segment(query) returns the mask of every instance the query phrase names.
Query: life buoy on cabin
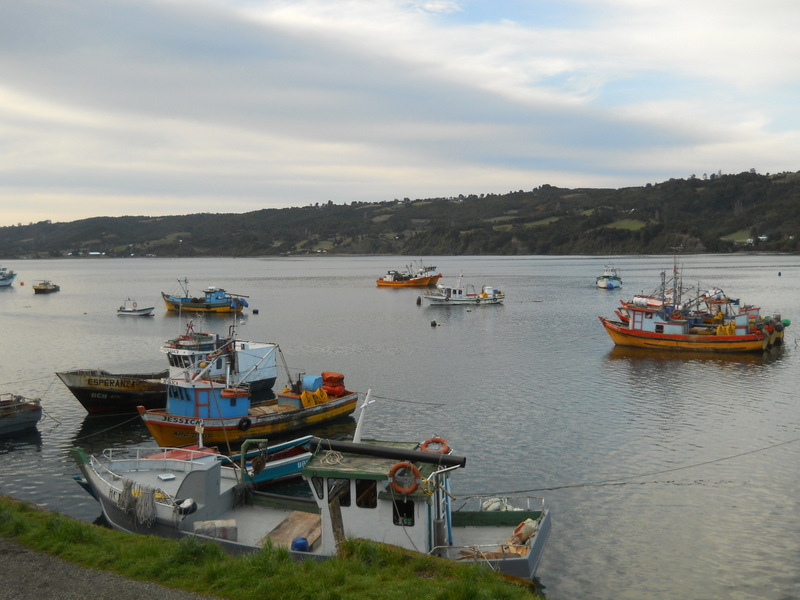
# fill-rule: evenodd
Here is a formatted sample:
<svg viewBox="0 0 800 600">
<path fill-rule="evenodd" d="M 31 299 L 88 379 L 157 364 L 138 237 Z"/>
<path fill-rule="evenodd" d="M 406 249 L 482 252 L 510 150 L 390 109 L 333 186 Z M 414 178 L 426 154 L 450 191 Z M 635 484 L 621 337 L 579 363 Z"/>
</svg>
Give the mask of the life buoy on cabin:
<svg viewBox="0 0 800 600">
<path fill-rule="evenodd" d="M 683 319 L 683 315 L 681 311 L 676 309 L 672 311 L 671 315 L 670 315 L 672 319 L 677 320 Z"/>
<path fill-rule="evenodd" d="M 132 304 L 132 306 L 135 310 L 138 306 L 137 301 L 136 303 L 135 300 Z"/>
<path fill-rule="evenodd" d="M 412 493 L 417 490 L 421 476 L 418 468 L 412 463 L 407 461 L 403 461 L 395 464 L 391 469 L 389 473 L 390 485 L 393 491 L 397 493 L 406 495 Z M 408 485 L 404 487 L 398 482 L 397 477 L 398 473 L 404 470 L 410 471 L 413 477 L 413 481 Z"/>
<path fill-rule="evenodd" d="M 244 432 L 248 430 L 251 426 L 251 421 L 249 418 L 245 417 L 240 420 L 238 424 L 238 429 Z"/>
<path fill-rule="evenodd" d="M 439 437 L 433 437 L 423 442 L 420 446 L 421 451 L 445 454 L 448 454 L 451 450 L 448 443 L 446 439 Z M 431 444 L 437 445 L 437 443 L 440 447 L 438 450 L 428 449 Z"/>
</svg>

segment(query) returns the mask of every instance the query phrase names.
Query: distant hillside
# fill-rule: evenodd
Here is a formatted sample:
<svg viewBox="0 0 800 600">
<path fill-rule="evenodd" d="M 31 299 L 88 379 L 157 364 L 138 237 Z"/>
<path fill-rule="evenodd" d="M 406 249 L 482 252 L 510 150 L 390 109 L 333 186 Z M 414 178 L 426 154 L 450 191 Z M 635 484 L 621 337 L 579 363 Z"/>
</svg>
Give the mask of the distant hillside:
<svg viewBox="0 0 800 600">
<path fill-rule="evenodd" d="M 796 253 L 800 248 L 800 173 L 761 175 L 752 172 L 735 175 L 718 175 L 707 178 L 674 179 L 660 184 L 618 189 L 566 189 L 545 185 L 534 189 L 503 194 L 335 205 L 331 203 L 297 208 L 266 209 L 244 214 L 200 214 L 160 217 L 137 216 L 92 218 L 66 223 L 44 222 L 0 228 L 0 258 L 102 255 L 111 256 L 248 256 L 310 253 L 432 255 L 589 255 L 670 253 L 676 246 L 689 253 L 725 253 L 744 249 Z"/>
</svg>

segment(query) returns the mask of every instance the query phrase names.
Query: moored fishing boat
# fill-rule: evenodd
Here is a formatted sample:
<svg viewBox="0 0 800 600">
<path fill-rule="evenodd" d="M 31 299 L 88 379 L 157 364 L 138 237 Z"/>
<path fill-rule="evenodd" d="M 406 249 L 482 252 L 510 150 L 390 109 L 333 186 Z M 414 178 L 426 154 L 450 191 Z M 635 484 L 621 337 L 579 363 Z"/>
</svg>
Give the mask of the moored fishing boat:
<svg viewBox="0 0 800 600">
<path fill-rule="evenodd" d="M 306 428 L 351 415 L 356 408 L 358 393 L 347 390 L 344 385 L 344 375 L 332 372 L 324 372 L 319 376 L 299 377 L 272 400 L 254 401 L 247 385 L 236 386 L 205 379 L 207 367 L 186 378 L 170 378 L 167 382 L 166 409 L 149 409 L 139 406 L 139 412 L 151 434 L 160 446 L 181 446 L 195 443 L 199 437 L 198 429 L 202 426 L 204 439 L 207 444 L 238 444 L 250 438 L 265 438 Z"/>
<path fill-rule="evenodd" d="M 203 296 L 193 296 L 189 294 L 188 285 L 188 280 L 179 281 L 182 291 L 182 295 L 172 295 L 161 292 L 162 298 L 168 311 L 183 311 L 217 313 L 235 313 L 240 312 L 249 305 L 246 299 L 248 296 L 230 293 L 219 287 L 209 287 L 203 290 Z"/>
<path fill-rule="evenodd" d="M 56 372 L 57 375 L 90 414 L 137 412 L 140 405 L 147 409 L 164 408 L 167 400 L 167 389 L 165 381 L 169 378 L 187 378 L 204 368 L 204 378 L 216 381 L 227 381 L 229 377 L 233 385 L 247 385 L 254 396 L 261 400 L 274 399 L 273 387 L 277 377 L 277 345 L 272 343 L 247 341 L 238 339 L 232 327 L 228 336 L 204 332 L 195 332 L 192 322 L 188 322 L 183 335 L 167 340 L 160 350 L 167 355 L 168 369 L 156 372 L 138 373 L 115 373 L 100 369 L 80 369 Z"/>
<path fill-rule="evenodd" d="M 668 280 L 664 271 L 660 289 L 649 295 L 639 295 L 629 302 L 622 302 L 620 308 L 615 311 L 620 320 L 612 320 L 599 316 L 600 320 L 615 345 L 670 350 L 735 353 L 762 352 L 773 346 L 782 344 L 784 328 L 791 322 L 777 315 L 762 317 L 759 307 L 740 303 L 739 299 L 732 299 L 716 287 L 693 295 L 684 286 L 676 263 L 673 269 L 672 279 Z M 688 300 L 683 300 L 688 294 Z"/>
<path fill-rule="evenodd" d="M 505 298 L 504 293 L 491 285 L 484 285 L 478 293 L 470 283 L 465 286 L 462 283 L 462 276 L 460 276 L 457 284 L 453 286 L 438 284 L 436 289 L 424 292 L 422 297 L 433 305 L 445 306 L 462 305 L 468 306 L 477 305 L 502 304 Z"/>
<path fill-rule="evenodd" d="M 4 436 L 22 432 L 35 428 L 42 416 L 43 412 L 39 399 L 29 399 L 19 395 L 8 393 L 0 394 L 0 435 Z"/>
<path fill-rule="evenodd" d="M 377 279 L 376 284 L 380 287 L 427 287 L 436 285 L 442 275 L 438 270 L 436 266 L 427 266 L 421 263 L 415 268 L 410 265 L 404 270 L 389 270 L 386 275 Z"/>
<path fill-rule="evenodd" d="M 32 286 L 35 294 L 47 294 L 56 292 L 60 291 L 60 286 L 56 284 L 49 280 L 40 280 Z"/>
<path fill-rule="evenodd" d="M 190 320 L 183 335 L 166 341 L 161 350 L 167 357 L 169 365 L 169 379 L 187 379 L 202 369 L 206 379 L 218 382 L 227 382 L 233 387 L 246 385 L 251 393 L 261 399 L 270 399 L 274 397 L 272 390 L 277 378 L 277 355 L 279 351 L 277 344 L 266 342 L 257 342 L 238 339 L 234 326 L 231 326 L 227 336 L 205 332 L 195 332 L 193 324 Z"/>
<path fill-rule="evenodd" d="M 665 316 L 663 312 L 639 308 L 633 308 L 630 320 L 626 323 L 598 317 L 615 344 L 619 345 L 646 348 L 691 351 L 718 352 L 762 352 L 768 348 L 771 336 L 766 331 L 751 327 L 746 314 L 737 322 L 726 325 L 708 326 L 690 322 L 686 319 Z"/>
<path fill-rule="evenodd" d="M 136 301 L 128 298 L 123 303 L 117 310 L 117 314 L 120 316 L 152 316 L 155 308 L 154 306 L 146 307 L 140 307 Z"/>
<path fill-rule="evenodd" d="M 202 444 L 171 448 L 157 448 L 138 447 L 107 449 L 102 452 L 103 459 L 118 465 L 138 465 L 145 470 L 151 468 L 156 460 L 165 463 L 170 460 L 187 461 L 215 461 L 220 463 L 224 469 L 228 469 L 245 484 L 250 484 L 256 489 L 262 489 L 290 479 L 299 478 L 302 469 L 312 455 L 308 446 L 313 436 L 307 435 L 298 438 L 269 445 L 268 440 L 250 440 L 243 445 L 240 453 L 234 453 L 229 456 L 221 453 L 217 447 L 209 447 Z M 96 499 L 99 499 L 85 477 L 80 476 L 75 478 L 78 483 Z M 85 456 L 80 450 L 72 452 L 76 456 Z M 157 467 L 163 466 L 155 463 Z"/>
<path fill-rule="evenodd" d="M 9 270 L 6 266 L 0 266 L 0 288 L 5 287 L 11 286 L 13 282 L 17 275 L 13 270 Z"/>
<path fill-rule="evenodd" d="M 611 265 L 606 265 L 603 270 L 602 274 L 596 278 L 596 287 L 603 289 L 617 289 L 622 287 L 622 280 L 616 268 Z"/>
<path fill-rule="evenodd" d="M 451 489 L 450 476 L 456 469 L 465 467 L 466 458 L 453 455 L 446 442 L 437 437 L 423 442 L 339 442 L 315 438 L 310 443 L 314 454 L 301 471 L 311 498 L 300 498 L 256 491 L 245 494 L 246 484 L 234 469 L 224 469 L 217 459 L 183 460 L 178 457 L 126 460 L 116 459 L 112 453 L 88 457 L 78 449 L 73 453 L 89 488 L 100 503 L 107 521 L 118 530 L 176 538 L 189 536 L 214 541 L 233 552 L 255 551 L 267 544 L 283 547 L 298 560 L 333 557 L 345 538 L 361 538 L 394 545 L 413 551 L 441 556 L 457 562 L 485 564 L 497 572 L 533 580 L 551 529 L 550 514 L 540 499 L 504 497 L 457 499 Z M 471 500 L 477 505 L 454 508 L 456 501 Z"/>
<path fill-rule="evenodd" d="M 100 369 L 76 369 L 56 372 L 57 376 L 90 414 L 114 414 L 130 412 L 136 412 L 138 404 L 149 408 L 164 407 L 166 400 L 166 387 L 162 380 L 169 375 L 169 370 L 141 373 L 115 373 Z"/>
</svg>

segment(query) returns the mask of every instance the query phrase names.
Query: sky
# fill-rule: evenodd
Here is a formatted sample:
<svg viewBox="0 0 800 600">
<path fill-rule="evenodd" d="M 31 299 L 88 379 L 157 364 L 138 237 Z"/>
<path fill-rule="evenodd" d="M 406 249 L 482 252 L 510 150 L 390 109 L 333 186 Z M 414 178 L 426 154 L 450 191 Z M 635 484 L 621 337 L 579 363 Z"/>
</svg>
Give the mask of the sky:
<svg viewBox="0 0 800 600">
<path fill-rule="evenodd" d="M 505 193 L 547 184 L 567 188 L 618 188 L 715 173 L 800 171 L 800 2 L 793 0 L 388 0 L 21 0 L 0 2 L 0 226 L 104 216 L 242 213 L 268 208 Z"/>
</svg>

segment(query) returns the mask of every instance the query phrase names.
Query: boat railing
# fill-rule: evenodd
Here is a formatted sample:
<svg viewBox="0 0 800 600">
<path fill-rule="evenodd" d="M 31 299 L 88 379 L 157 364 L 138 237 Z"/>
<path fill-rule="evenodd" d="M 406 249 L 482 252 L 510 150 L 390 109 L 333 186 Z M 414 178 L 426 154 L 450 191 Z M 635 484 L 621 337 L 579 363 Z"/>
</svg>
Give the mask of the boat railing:
<svg viewBox="0 0 800 600">
<path fill-rule="evenodd" d="M 154 448 L 139 448 L 105 449 L 102 454 L 103 461 L 98 460 L 95 456 L 91 457 L 108 472 L 113 473 L 109 465 L 116 463 L 126 470 L 153 470 L 158 466 L 156 462 L 161 462 L 161 467 L 166 470 L 189 471 L 206 469 L 208 462 L 199 459 L 211 457 L 218 461 L 219 454 L 205 450 L 200 450 L 181 448 L 160 447 Z"/>
<path fill-rule="evenodd" d="M 454 512 L 461 510 L 474 510 L 479 512 L 528 511 L 533 511 L 544 512 L 545 508 L 544 498 L 540 497 L 511 494 L 502 496 L 494 495 L 485 495 L 465 496 L 460 498 L 463 502 Z"/>
</svg>

